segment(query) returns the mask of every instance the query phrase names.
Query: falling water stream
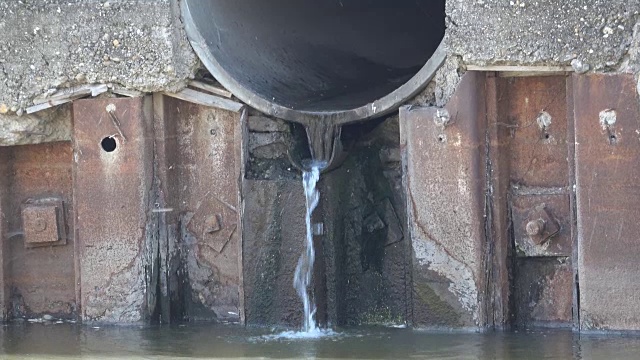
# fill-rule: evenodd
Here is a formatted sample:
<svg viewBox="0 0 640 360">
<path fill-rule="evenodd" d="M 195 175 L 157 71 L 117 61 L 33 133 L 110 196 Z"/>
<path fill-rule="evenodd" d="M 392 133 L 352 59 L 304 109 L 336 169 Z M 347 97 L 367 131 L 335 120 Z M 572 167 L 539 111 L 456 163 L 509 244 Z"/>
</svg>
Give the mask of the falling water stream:
<svg viewBox="0 0 640 360">
<path fill-rule="evenodd" d="M 321 338 L 327 336 L 333 336 L 339 334 L 329 329 L 320 329 L 317 325 L 315 317 L 316 313 L 316 308 L 313 297 L 310 294 L 310 288 L 315 257 L 315 253 L 313 239 L 312 215 L 319 202 L 320 196 L 317 186 L 320 176 L 320 172 L 326 166 L 326 162 L 314 161 L 308 165 L 308 170 L 303 171 L 303 186 L 306 202 L 306 211 L 305 218 L 306 230 L 305 247 L 298 261 L 294 275 L 293 285 L 303 305 L 303 322 L 301 330 L 297 332 L 291 331 L 286 331 L 278 334 L 262 336 L 265 339 L 271 340 L 290 339 L 306 339 Z"/>
<path fill-rule="evenodd" d="M 307 333 L 313 333 L 318 331 L 317 325 L 315 319 L 316 308 L 313 299 L 309 293 L 309 286 L 311 282 L 313 267 L 315 259 L 315 253 L 313 245 L 312 215 L 319 202 L 319 192 L 316 187 L 318 181 L 320 177 L 320 171 L 323 167 L 323 163 L 313 163 L 308 171 L 303 171 L 303 185 L 306 202 L 306 213 L 305 217 L 306 229 L 306 237 L 305 242 L 306 248 L 300 257 L 296 267 L 293 284 L 303 304 L 304 320 L 302 328 L 302 332 Z"/>
</svg>

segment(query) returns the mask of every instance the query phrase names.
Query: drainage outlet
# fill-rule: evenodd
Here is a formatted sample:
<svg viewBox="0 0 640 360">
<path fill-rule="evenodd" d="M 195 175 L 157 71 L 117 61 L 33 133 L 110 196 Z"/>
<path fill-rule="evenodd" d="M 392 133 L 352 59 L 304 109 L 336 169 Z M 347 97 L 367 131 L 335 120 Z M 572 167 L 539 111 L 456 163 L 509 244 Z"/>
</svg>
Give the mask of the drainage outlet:
<svg viewBox="0 0 640 360">
<path fill-rule="evenodd" d="M 392 111 L 424 88 L 444 61 L 444 52 L 440 46 L 445 30 L 445 0 L 253 0 L 183 0 L 182 15 L 191 44 L 206 67 L 219 82 L 245 103 L 267 114 L 288 120 L 304 123 L 320 119 L 339 124 L 380 116 Z"/>
</svg>

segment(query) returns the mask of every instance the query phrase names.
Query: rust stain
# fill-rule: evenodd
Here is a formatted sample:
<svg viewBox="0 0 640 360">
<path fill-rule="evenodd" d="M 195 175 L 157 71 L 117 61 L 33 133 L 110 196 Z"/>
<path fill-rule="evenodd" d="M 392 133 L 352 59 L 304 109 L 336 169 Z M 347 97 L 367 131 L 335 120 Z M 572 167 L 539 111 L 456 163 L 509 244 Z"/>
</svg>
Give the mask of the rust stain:
<svg viewBox="0 0 640 360">
<path fill-rule="evenodd" d="M 577 208 L 579 252 L 579 282 L 589 285 L 580 287 L 581 325 L 585 328 L 631 330 L 640 330 L 640 317 L 636 311 L 640 304 L 636 295 L 640 290 L 637 279 L 640 275 L 636 261 L 640 255 L 640 224 L 637 220 L 640 216 L 640 168 L 637 163 L 640 156 L 640 144 L 638 140 L 640 112 L 636 84 L 633 75 L 627 74 L 576 76 L 572 78 L 574 91 L 575 113 Z M 611 117 L 615 112 L 615 122 Z"/>
<path fill-rule="evenodd" d="M 145 250 L 145 232 L 153 172 L 153 143 L 148 135 L 151 129 L 151 120 L 146 115 L 150 113 L 151 97 L 138 98 L 114 98 L 79 100 L 74 103 L 74 198 L 77 222 L 76 233 L 78 243 L 76 248 L 80 275 L 80 300 L 84 321 L 122 322 L 134 323 L 143 321 L 146 316 L 146 298 L 144 270 L 146 256 L 142 256 Z M 121 134 L 127 133 L 127 140 L 119 133 L 114 134 L 114 123 L 100 120 L 113 115 L 119 120 Z"/>
<path fill-rule="evenodd" d="M 66 142 L 13 147 L 0 149 L 0 157 L 3 161 L 2 181 L 0 181 L 0 217 L 4 218 L 5 231 L 0 233 L 3 237 L 2 257 L 3 263 L 2 279 L 4 291 L 3 313 L 10 318 L 27 316 L 38 317 L 47 314 L 61 318 L 74 319 L 77 315 L 77 306 L 75 294 L 74 239 L 73 233 L 68 231 L 74 227 L 71 182 L 71 169 L 72 153 L 70 143 Z M 24 220 L 22 208 L 26 211 Z M 51 246 L 68 244 L 64 246 Z"/>
</svg>

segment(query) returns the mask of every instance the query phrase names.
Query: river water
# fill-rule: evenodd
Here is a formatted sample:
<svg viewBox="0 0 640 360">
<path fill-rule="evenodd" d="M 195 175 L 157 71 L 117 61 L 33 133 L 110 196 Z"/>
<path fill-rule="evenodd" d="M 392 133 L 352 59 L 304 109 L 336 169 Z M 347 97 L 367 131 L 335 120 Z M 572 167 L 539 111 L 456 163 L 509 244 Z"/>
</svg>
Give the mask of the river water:
<svg viewBox="0 0 640 360">
<path fill-rule="evenodd" d="M 441 333 L 414 331 L 409 329 L 371 328 L 352 330 L 338 330 L 334 335 L 313 339 L 289 339 L 278 336 L 279 332 L 235 326 L 192 325 L 180 326 L 112 327 L 93 327 L 69 324 L 24 324 L 5 325 L 0 330 L 0 358 L 15 359 L 105 359 L 124 358 L 143 359 L 155 358 L 216 359 L 304 358 L 329 359 L 512 359 L 640 359 L 640 337 L 634 336 L 577 335 L 570 331 L 544 330 L 517 332 L 461 333 Z"/>
</svg>

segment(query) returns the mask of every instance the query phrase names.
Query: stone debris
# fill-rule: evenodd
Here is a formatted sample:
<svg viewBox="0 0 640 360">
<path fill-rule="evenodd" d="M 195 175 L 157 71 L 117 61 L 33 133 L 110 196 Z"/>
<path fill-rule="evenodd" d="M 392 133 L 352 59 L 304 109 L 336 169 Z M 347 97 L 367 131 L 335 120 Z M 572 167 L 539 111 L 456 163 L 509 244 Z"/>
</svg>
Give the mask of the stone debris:
<svg viewBox="0 0 640 360">
<path fill-rule="evenodd" d="M 277 119 L 270 118 L 265 116 L 248 116 L 248 127 L 249 131 L 254 132 L 289 132 L 289 125 L 285 121 Z"/>
<path fill-rule="evenodd" d="M 71 141 L 71 115 L 69 103 L 68 104 L 24 116 L 12 115 L 0 115 L 0 146 L 8 146 L 32 144 L 59 141 Z"/>
</svg>

